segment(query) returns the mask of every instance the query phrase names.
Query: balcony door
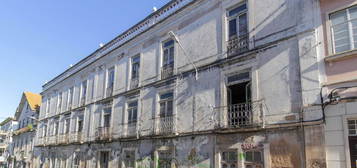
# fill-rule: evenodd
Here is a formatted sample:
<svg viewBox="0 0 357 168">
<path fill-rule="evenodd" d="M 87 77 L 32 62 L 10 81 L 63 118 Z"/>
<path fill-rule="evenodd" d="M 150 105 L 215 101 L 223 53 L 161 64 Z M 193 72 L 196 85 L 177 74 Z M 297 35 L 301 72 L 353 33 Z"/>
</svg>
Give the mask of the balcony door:
<svg viewBox="0 0 357 168">
<path fill-rule="evenodd" d="M 100 159 L 99 168 L 109 168 L 109 152 L 107 151 L 103 151 L 101 152 L 100 153 Z"/>
<path fill-rule="evenodd" d="M 249 72 L 245 72 L 247 73 L 242 73 L 231 76 L 227 78 L 227 84 L 228 82 L 227 91 L 227 105 L 228 123 L 230 127 L 241 127 L 246 126 L 252 124 L 251 99 L 251 84 Z"/>
</svg>

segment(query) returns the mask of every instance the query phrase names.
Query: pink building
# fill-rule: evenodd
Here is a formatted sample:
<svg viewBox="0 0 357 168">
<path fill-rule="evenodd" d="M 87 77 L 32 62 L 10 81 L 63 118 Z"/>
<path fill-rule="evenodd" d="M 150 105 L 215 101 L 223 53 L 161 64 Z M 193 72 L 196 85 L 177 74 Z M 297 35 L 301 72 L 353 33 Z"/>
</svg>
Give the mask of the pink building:
<svg viewBox="0 0 357 168">
<path fill-rule="evenodd" d="M 327 167 L 336 168 L 356 168 L 357 160 L 357 72 L 357 0 L 320 0 L 323 35 L 323 48 L 322 52 L 325 56 L 324 59 L 326 76 L 325 83 L 323 83 L 324 102 L 326 123 L 325 130 L 325 137 L 326 157 Z"/>
</svg>

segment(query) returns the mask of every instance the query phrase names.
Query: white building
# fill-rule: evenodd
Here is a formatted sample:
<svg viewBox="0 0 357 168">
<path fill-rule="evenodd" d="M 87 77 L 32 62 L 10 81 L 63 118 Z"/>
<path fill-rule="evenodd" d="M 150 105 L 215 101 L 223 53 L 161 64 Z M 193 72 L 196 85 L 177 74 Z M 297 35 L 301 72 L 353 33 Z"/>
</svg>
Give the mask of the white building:
<svg viewBox="0 0 357 168">
<path fill-rule="evenodd" d="M 13 141 L 12 139 L 13 131 L 17 129 L 17 121 L 13 120 L 15 119 L 10 117 L 0 123 L 1 140 L 0 144 L 1 148 L 1 154 L 0 156 L 1 164 L 0 166 L 7 167 L 12 167 L 13 161 Z"/>
<path fill-rule="evenodd" d="M 13 168 L 36 168 L 39 167 L 32 164 L 36 154 L 36 150 L 34 148 L 34 142 L 36 134 L 37 120 L 40 107 L 41 103 L 41 95 L 29 92 L 24 92 L 22 96 L 21 100 L 15 114 L 15 118 L 18 122 L 18 126 L 17 130 L 13 134 L 13 144 L 14 150 L 13 148 L 14 163 Z"/>
<path fill-rule="evenodd" d="M 324 167 L 325 163 L 323 116 L 320 99 L 320 84 L 323 79 L 324 68 L 321 54 L 322 46 L 318 45 L 322 38 L 320 7 L 317 0 L 224 0 L 173 0 L 140 22 L 44 85 L 43 90 L 36 144 L 42 152 L 36 160 L 41 167 L 80 167 L 84 168 L 151 167 L 194 167 L 239 168 Z"/>
</svg>

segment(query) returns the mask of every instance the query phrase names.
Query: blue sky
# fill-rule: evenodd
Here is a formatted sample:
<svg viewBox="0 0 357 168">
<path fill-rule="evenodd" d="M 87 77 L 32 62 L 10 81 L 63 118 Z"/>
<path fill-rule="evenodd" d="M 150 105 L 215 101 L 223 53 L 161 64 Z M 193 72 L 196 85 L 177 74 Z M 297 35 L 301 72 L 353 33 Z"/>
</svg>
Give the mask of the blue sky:
<svg viewBox="0 0 357 168">
<path fill-rule="evenodd" d="M 153 6 L 160 7 L 170 0 L 137 0 L 135 1 L 123 0 L 16 0 L 1 0 L 0 5 L 0 77 L 1 82 L 0 89 L 0 121 L 6 117 L 13 116 L 20 100 L 23 91 L 28 91 L 40 93 L 44 82 L 48 81 L 68 68 L 70 64 L 74 64 L 94 51 L 98 48 L 100 43 L 106 43 L 151 13 Z"/>
</svg>

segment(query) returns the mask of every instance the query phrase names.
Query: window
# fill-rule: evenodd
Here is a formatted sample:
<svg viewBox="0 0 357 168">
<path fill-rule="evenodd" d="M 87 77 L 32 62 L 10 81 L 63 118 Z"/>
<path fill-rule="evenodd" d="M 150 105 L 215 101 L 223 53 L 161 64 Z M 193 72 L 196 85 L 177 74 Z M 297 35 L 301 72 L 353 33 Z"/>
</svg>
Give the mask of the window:
<svg viewBox="0 0 357 168">
<path fill-rule="evenodd" d="M 69 133 L 70 129 L 70 115 L 66 115 L 65 118 L 64 133 L 67 134 Z"/>
<path fill-rule="evenodd" d="M 247 26 L 247 8 L 246 4 L 243 4 L 231 10 L 228 13 L 228 29 L 229 39 L 246 36 L 248 31 Z"/>
<path fill-rule="evenodd" d="M 163 43 L 163 64 L 162 62 L 163 67 L 173 65 L 174 63 L 174 40 L 170 40 L 168 41 Z"/>
<path fill-rule="evenodd" d="M 50 108 L 51 97 L 49 97 L 47 101 L 46 110 L 46 115 L 49 114 Z"/>
<path fill-rule="evenodd" d="M 226 152 L 222 152 L 221 157 L 221 168 L 237 168 L 238 166 L 237 167 L 238 161 L 238 156 L 236 151 L 224 151 Z"/>
<path fill-rule="evenodd" d="M 161 74 L 161 78 L 164 79 L 173 75 L 174 61 L 174 56 L 175 52 L 174 47 L 174 40 L 171 40 L 167 41 L 162 44 L 163 52 L 162 67 Z"/>
<path fill-rule="evenodd" d="M 249 72 L 244 72 L 246 73 L 241 73 L 237 74 L 227 77 L 227 101 L 228 107 L 227 105 L 228 123 L 229 127 L 239 127 L 248 126 L 252 124 L 253 119 L 251 99 L 251 87 L 250 76 Z"/>
<path fill-rule="evenodd" d="M 338 53 L 350 50 L 357 48 L 357 6 L 354 6 L 347 9 L 337 12 L 331 14 L 330 16 L 331 24 L 331 28 L 333 47 L 334 53 Z"/>
<path fill-rule="evenodd" d="M 228 26 L 228 46 L 227 51 L 229 56 L 236 55 L 248 50 L 249 39 L 248 30 L 248 23 L 247 6 L 246 4 L 242 4 L 232 9 L 227 12 Z"/>
<path fill-rule="evenodd" d="M 356 161 L 357 159 L 357 126 L 357 120 L 355 119 L 349 119 L 348 122 L 348 131 L 349 137 L 348 135 L 349 146 L 350 156 L 351 164 L 351 168 L 356 168 L 356 165 L 354 161 Z"/>
<path fill-rule="evenodd" d="M 58 97 L 57 101 L 58 99 L 57 104 L 57 108 L 59 114 L 61 112 L 62 100 L 62 93 L 61 91 L 58 95 Z"/>
<path fill-rule="evenodd" d="M 137 117 L 138 101 L 136 100 L 134 101 L 132 101 L 128 103 L 128 123 L 135 123 L 137 121 Z"/>
<path fill-rule="evenodd" d="M 114 78 L 115 74 L 114 67 L 113 67 L 109 69 L 108 72 L 108 77 L 107 86 L 106 95 L 108 96 L 112 96 L 114 84 Z"/>
<path fill-rule="evenodd" d="M 77 124 L 77 132 L 82 132 L 83 130 L 83 115 L 81 115 L 78 117 Z"/>
<path fill-rule="evenodd" d="M 59 123 L 58 119 L 55 119 L 54 126 L 54 134 L 52 135 L 58 135 L 59 127 Z"/>
<path fill-rule="evenodd" d="M 102 168 L 109 168 L 109 152 L 105 151 L 101 152 L 100 153 L 100 161 L 99 165 L 100 163 L 99 167 Z"/>
<path fill-rule="evenodd" d="M 77 155 L 74 157 L 73 164 L 73 168 L 79 168 L 80 164 L 80 160 L 78 156 Z"/>
<path fill-rule="evenodd" d="M 43 128 L 43 137 L 46 137 L 47 135 L 47 124 L 45 124 Z"/>
<path fill-rule="evenodd" d="M 244 165 L 245 163 L 245 168 L 263 168 L 263 159 L 262 152 L 258 151 L 249 151 L 245 152 L 245 160 Z"/>
<path fill-rule="evenodd" d="M 68 96 L 68 108 L 71 109 L 72 104 L 73 100 L 73 96 L 74 88 L 72 88 L 74 87 L 70 88 Z"/>
<path fill-rule="evenodd" d="M 125 151 L 124 160 L 124 162 L 125 168 L 135 168 L 135 151 Z"/>
<path fill-rule="evenodd" d="M 137 79 L 139 78 L 140 62 L 140 55 L 138 55 L 132 58 L 132 67 L 131 78 L 133 79 Z"/>
<path fill-rule="evenodd" d="M 164 150 L 162 151 L 158 151 L 158 164 L 159 166 L 157 167 L 162 168 L 171 168 L 172 154 L 171 150 Z"/>
<path fill-rule="evenodd" d="M 81 96 L 81 105 L 84 105 L 85 103 L 87 91 L 87 81 L 83 81 L 81 85 L 81 93 L 82 91 Z"/>
<path fill-rule="evenodd" d="M 103 127 L 107 127 L 106 128 L 110 127 L 111 120 L 112 104 L 110 103 L 106 104 L 105 103 L 103 110 Z"/>
<path fill-rule="evenodd" d="M 173 112 L 173 92 L 168 92 L 170 93 L 161 94 L 160 97 L 160 103 L 159 101 L 160 107 L 160 117 L 168 117 L 172 116 Z"/>
</svg>

